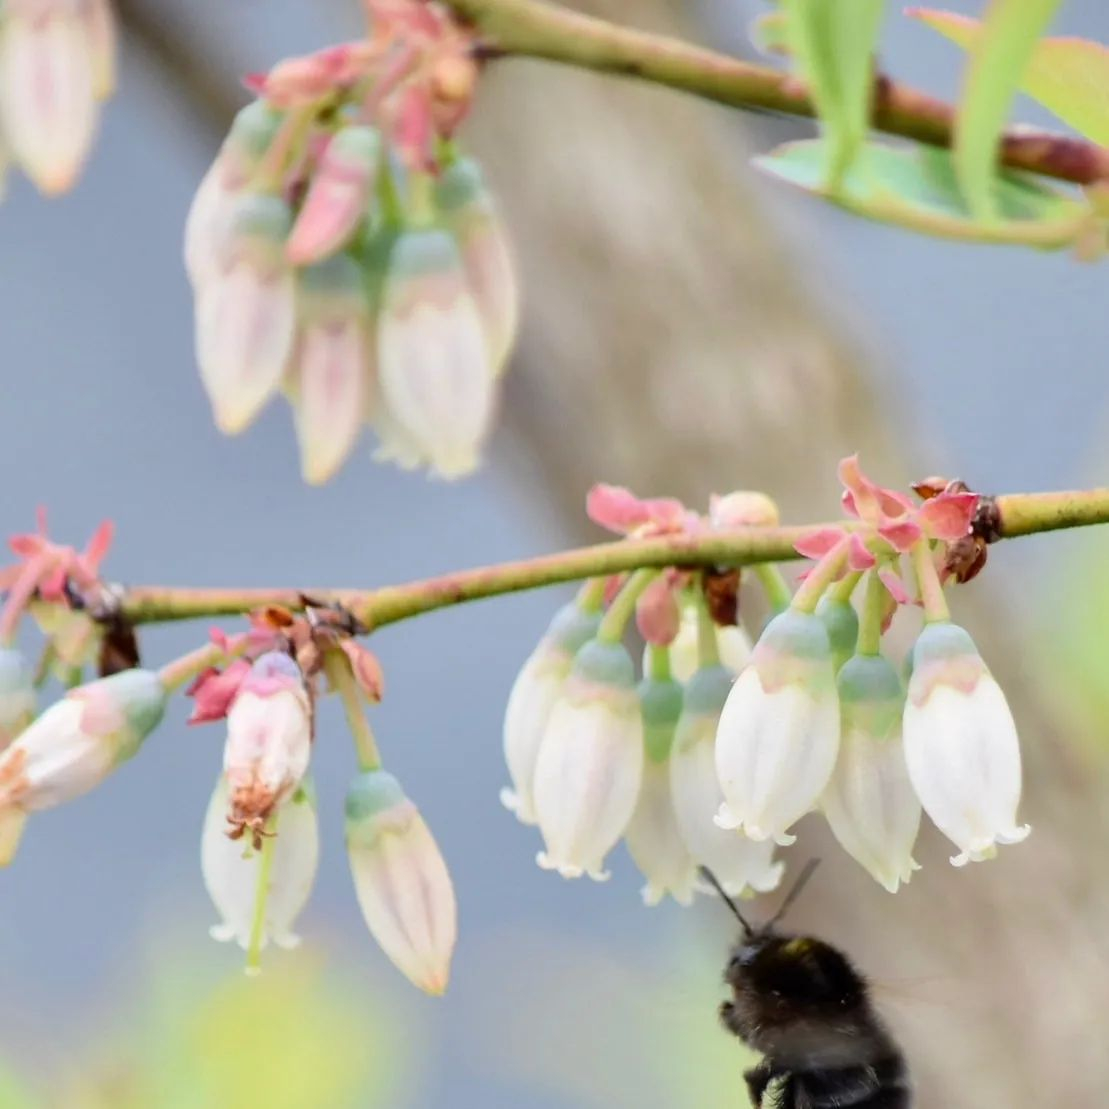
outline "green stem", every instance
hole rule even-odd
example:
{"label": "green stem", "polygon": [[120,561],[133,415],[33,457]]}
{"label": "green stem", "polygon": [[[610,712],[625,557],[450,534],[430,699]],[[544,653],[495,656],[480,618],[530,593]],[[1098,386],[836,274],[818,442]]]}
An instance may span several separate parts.
{"label": "green stem", "polygon": [[410,224],[415,227],[422,228],[431,226],[435,219],[434,189],[436,184],[431,174],[421,171],[414,171],[409,174],[409,183],[407,212]]}
{"label": "green stem", "polygon": [[604,605],[606,585],[606,579],[598,576],[587,581],[581,586],[576,598],[577,605],[582,612],[591,614],[600,612]]}
{"label": "green stem", "polygon": [[772,563],[762,563],[753,567],[755,573],[767,596],[768,601],[775,614],[779,614],[789,608],[793,599],[793,595],[779,567]]}
{"label": "green stem", "polygon": [[863,571],[854,571],[847,574],[831,588],[830,595],[834,600],[839,602],[850,603],[856,589],[863,575]]}
{"label": "green stem", "polygon": [[934,562],[931,548],[927,540],[921,539],[912,549],[910,556],[918,584],[926,623],[941,623],[950,621],[950,614],[940,578]]}
{"label": "green stem", "polygon": [[[490,55],[529,56],[614,75],[633,78],[687,92],[730,107],[813,117],[817,112],[804,84],[791,72],[750,63],[670,37],[643,32],[584,15],[542,0],[444,0],[445,5],[479,30]],[[1004,165],[1088,185],[1109,178],[1109,151],[1090,142],[1027,129],[1014,129],[1004,134],[1000,155]],[[907,86],[883,78],[876,86],[871,123],[877,130],[948,149],[954,140],[956,108]]]}
{"label": "green stem", "polygon": [[257,877],[254,910],[246,962],[246,970],[248,974],[258,974],[261,968],[261,953],[265,930],[266,910],[270,888],[270,879],[276,842],[277,818],[275,813],[267,822],[260,852],[260,863]]}
{"label": "green stem", "polygon": [[[794,546],[802,537],[819,528],[845,525],[839,522],[798,527],[751,527],[693,535],[675,535],[614,541],[524,560],[453,572],[437,577],[369,590],[340,589],[303,586],[264,589],[145,586],[128,588],[121,599],[121,613],[134,624],[164,623],[178,620],[242,615],[271,605],[302,612],[305,596],[345,604],[367,627],[379,627],[460,603],[566,582],[606,577],[648,567],[751,566],[766,562],[784,562],[800,558]],[[1078,492],[1003,495],[995,499],[997,537],[1008,538],[1067,528],[1109,523],[1109,488]]]}
{"label": "green stem", "polygon": [[830,585],[836,581],[846,563],[848,552],[848,541],[845,537],[823,557],[813,568],[792,599],[792,608],[799,612],[812,614],[821,598]]}
{"label": "green stem", "polygon": [[719,643],[716,625],[703,594],[698,591],[697,600],[698,632],[698,668],[705,668],[720,665]]}
{"label": "green stem", "polygon": [[880,652],[881,627],[885,601],[886,591],[875,569],[867,575],[867,588],[859,630],[857,653],[866,656],[877,656]]}
{"label": "green stem", "polygon": [[668,681],[672,678],[670,651],[668,646],[653,644],[648,644],[647,651],[649,676],[655,681],[664,682]]}
{"label": "green stem", "polygon": [[187,684],[208,668],[238,657],[244,653],[248,645],[247,636],[237,636],[230,639],[226,650],[217,644],[211,643],[186,654],[162,667],[157,673],[167,693],[173,693]]}
{"label": "green stem", "polygon": [[324,652],[324,670],[332,687],[339,695],[350,732],[354,740],[358,762],[362,771],[378,770],[381,766],[381,758],[372,729],[365,714],[357,685],[346,657],[341,650],[332,649]]}
{"label": "green stem", "polygon": [[658,575],[658,571],[653,569],[642,569],[634,572],[620,590],[602,619],[597,634],[597,640],[603,643],[618,643],[622,638],[626,628],[633,615],[639,598],[645,590]]}

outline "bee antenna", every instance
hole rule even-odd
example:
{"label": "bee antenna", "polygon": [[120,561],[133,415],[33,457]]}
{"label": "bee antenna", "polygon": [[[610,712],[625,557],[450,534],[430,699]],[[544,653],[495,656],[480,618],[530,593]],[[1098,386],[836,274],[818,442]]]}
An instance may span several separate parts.
{"label": "bee antenna", "polygon": [[787,911],[796,900],[808,882],[819,865],[821,860],[815,857],[808,862],[794,883],[777,912],[766,925],[765,929],[770,929],[783,918]]}
{"label": "bee antenna", "polygon": [[746,937],[753,935],[753,930],[740,911],[735,902],[728,894],[711,870],[702,864],[699,868],[699,873],[712,886],[739,921]]}

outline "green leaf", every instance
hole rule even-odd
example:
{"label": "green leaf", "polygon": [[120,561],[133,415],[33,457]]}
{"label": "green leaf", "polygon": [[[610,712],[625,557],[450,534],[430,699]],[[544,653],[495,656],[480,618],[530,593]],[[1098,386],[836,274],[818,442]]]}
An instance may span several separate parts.
{"label": "green leaf", "polygon": [[748,29],[748,36],[755,47],[761,54],[787,56],[791,54],[787,13],[779,11],[761,13],[750,22]]}
{"label": "green leaf", "polygon": [[824,139],[787,144],[754,161],[757,167],[808,192],[829,197],[848,210],[875,221],[895,224],[929,235],[971,242],[1029,245],[1047,249],[1069,247],[1094,218],[1089,205],[1039,183],[1030,176],[1009,172],[993,177],[988,183],[991,205],[1001,218],[987,224],[975,220],[960,189],[952,159],[947,151],[923,147],[897,147],[873,142],[866,144],[835,192],[828,187],[823,171],[828,158]]}
{"label": "green leaf", "polygon": [[953,158],[957,176],[971,211],[977,219],[984,221],[997,218],[991,183],[997,169],[999,141],[1011,104],[1036,45],[1054,15],[1061,0],[992,0],[979,35],[971,49],[964,91],[956,124]]}
{"label": "green leaf", "polygon": [[873,57],[884,7],[884,0],[785,0],[783,7],[787,18],[788,44],[809,87],[828,140],[826,176],[832,187],[836,188],[864,143],[868,133],[874,80]]}
{"label": "green leaf", "polygon": [[[1058,37],[1041,39],[1035,47],[1020,84],[1026,93],[1084,136],[1102,145],[1109,146],[1109,49],[1099,43],[1075,37]],[[975,45],[980,35],[981,23],[976,19],[936,9],[909,8],[905,14],[921,21],[961,47],[969,49]]]}

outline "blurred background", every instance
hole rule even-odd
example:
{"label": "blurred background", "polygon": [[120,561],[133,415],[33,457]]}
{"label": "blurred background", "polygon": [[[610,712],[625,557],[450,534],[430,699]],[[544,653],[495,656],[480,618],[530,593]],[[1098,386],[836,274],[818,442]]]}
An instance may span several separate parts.
{"label": "blurred background", "polygon": [[[27,530],[42,503],[58,538],[80,543],[104,515],[119,528],[107,575],[131,584],[373,586],[598,538],[583,520],[584,491],[596,479],[702,503],[710,492],[755,486],[775,494],[788,521],[827,516],[835,503],[834,459],[855,449],[886,484],[937,471],[998,493],[1104,482],[1109,394],[1104,367],[1107,272],[1060,257],[919,240],[773,189],[745,167],[748,153],[807,131],[805,124],[730,113],[664,92],[518,60],[498,64],[485,81],[469,136],[503,202],[525,279],[525,329],[489,464],[477,478],[452,487],[371,464],[368,446],[323,490],[301,484],[286,406],[275,404],[243,438],[226,440],[214,430],[192,360],[191,299],[179,257],[182,220],[239,95],[233,77],[359,32],[357,0],[127,0],[122,76],[85,177],[72,195],[48,204],[14,178],[0,214],[0,532]],[[742,1054],[714,1019],[730,922],[716,903],[643,910],[631,862],[616,857],[610,884],[566,883],[535,868],[536,836],[499,807],[501,710],[513,676],[563,597],[555,589],[435,614],[374,637],[390,686],[375,721],[386,761],[421,807],[446,853],[459,894],[461,935],[450,992],[440,1001],[416,996],[373,945],[356,910],[342,845],[341,804],[355,762],[337,715],[325,705],[315,761],[324,855],[298,953],[269,952],[261,979],[244,980],[239,951],[206,940],[213,917],[199,875],[199,826],[220,762],[220,728],[187,729],[182,701],[136,761],[90,796],[32,821],[16,864],[0,878],[0,1106],[533,1107],[743,1107]],[[1109,900],[1104,875],[1109,542],[1091,532],[995,548],[988,573],[955,600],[1014,702],[1025,748],[1032,840],[987,866],[956,873],[930,830],[915,883],[894,899],[833,851],[793,920],[846,947],[880,982],[880,996],[911,1057],[923,1107],[1034,1106],[1103,1104],[1109,1071],[1100,1025],[1109,987]],[[581,9],[745,51],[744,27],[761,6],[737,0],[593,0]],[[958,52],[890,8],[882,65],[944,97],[958,92]],[[1109,41],[1109,12],[1100,0],[1069,0],[1057,28]],[[155,664],[200,642],[205,626],[146,630],[144,656]],[[825,846],[823,829],[809,817],[795,860]],[[1048,122],[1022,102],[1021,118]]]}

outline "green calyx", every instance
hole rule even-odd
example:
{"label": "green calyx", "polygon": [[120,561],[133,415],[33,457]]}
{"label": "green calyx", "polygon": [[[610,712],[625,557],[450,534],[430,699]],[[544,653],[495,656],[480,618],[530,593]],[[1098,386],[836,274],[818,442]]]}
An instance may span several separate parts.
{"label": "green calyx", "polygon": [[831,656],[831,646],[829,632],[823,620],[815,614],[790,609],[773,618],[766,626],[756,646],[756,651],[767,649],[777,654],[813,661],[825,661]]}
{"label": "green calyx", "polygon": [[245,237],[283,246],[292,228],[294,215],[289,205],[281,197],[263,193],[251,193],[243,196],[238,200],[232,220],[232,236]]}
{"label": "green calyx", "polygon": [[157,674],[144,669],[129,669],[100,680],[94,685],[118,707],[125,717],[126,723],[116,736],[118,744],[115,761],[119,764],[135,755],[148,735],[156,728],[163,718],[168,698],[166,690]]}
{"label": "green calyx", "polygon": [[571,601],[559,609],[552,619],[545,636],[549,641],[572,656],[576,654],[585,643],[595,637],[601,621],[601,612],[588,612],[583,610],[577,601]]}
{"label": "green calyx", "polygon": [[900,724],[904,703],[904,689],[896,669],[885,657],[857,655],[848,660],[840,670],[837,680],[844,734],[854,729],[878,739],[888,738],[895,734]]}
{"label": "green calyx", "polygon": [[335,156],[345,161],[358,164],[372,171],[376,169],[380,162],[382,151],[382,140],[380,134],[375,128],[363,125],[352,125],[344,128],[333,137],[328,148],[328,157]]}
{"label": "green calyx", "polygon": [[378,769],[365,771],[356,776],[349,786],[345,802],[345,818],[348,834],[381,814],[404,804],[407,798],[397,778],[386,771]]}
{"label": "green calyx", "polygon": [[590,682],[633,691],[636,684],[635,665],[627,649],[621,643],[610,643],[592,639],[581,647],[575,656],[572,671],[573,676]]}
{"label": "green calyx", "polygon": [[855,653],[859,632],[859,620],[855,608],[850,602],[825,595],[817,605],[816,614],[826,629],[834,663],[837,669],[843,666]]}
{"label": "green calyx", "polygon": [[455,240],[446,230],[433,227],[417,227],[404,230],[397,236],[389,257],[388,274],[391,281],[408,280],[462,270],[462,260]]}
{"label": "green calyx", "polygon": [[302,315],[309,318],[319,314],[327,316],[335,312],[343,314],[358,313],[365,309],[365,278],[363,270],[350,255],[341,252],[328,257],[320,262],[299,268],[297,274],[298,304]]}
{"label": "green calyx", "polygon": [[662,764],[668,758],[682,710],[684,697],[681,685],[676,680],[647,677],[640,682],[637,691],[643,719],[646,754],[651,761]]}
{"label": "green calyx", "polygon": [[268,150],[285,118],[285,114],[274,109],[266,100],[258,99],[247,105],[236,114],[229,131],[228,140],[238,154],[250,163],[257,164]]}
{"label": "green calyx", "polygon": [[717,664],[699,668],[685,685],[683,710],[686,715],[718,716],[721,712],[734,681],[732,673],[722,665]]}
{"label": "green calyx", "polygon": [[939,662],[966,656],[979,657],[979,652],[971,636],[960,626],[950,623],[932,623],[924,626],[914,645],[912,653],[912,666],[914,670],[930,662]]}

